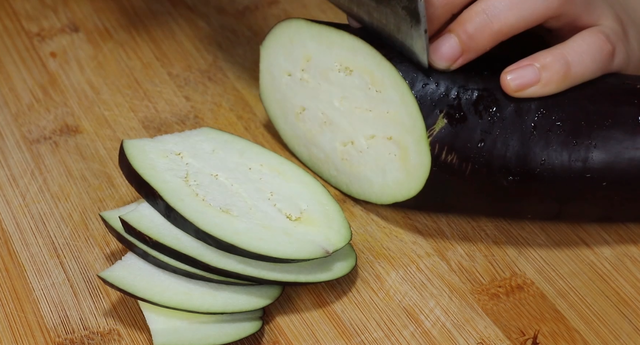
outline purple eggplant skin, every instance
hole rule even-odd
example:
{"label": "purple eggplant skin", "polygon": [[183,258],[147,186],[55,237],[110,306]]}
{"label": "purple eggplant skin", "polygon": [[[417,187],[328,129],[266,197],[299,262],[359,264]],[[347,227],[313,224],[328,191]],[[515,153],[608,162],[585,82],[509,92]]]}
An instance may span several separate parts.
{"label": "purple eggplant skin", "polygon": [[469,213],[493,216],[601,221],[628,221],[640,218],[640,143],[640,76],[621,74],[609,74],[547,97],[533,98],[514,98],[503,92],[500,83],[500,73],[509,65],[549,46],[543,32],[536,28],[513,37],[458,70],[438,71],[432,68],[424,69],[411,61],[366,28],[353,29],[346,24],[330,24],[365,40],[385,56],[406,80],[418,103],[428,130],[433,161],[431,174],[423,190],[416,197],[395,205],[444,212]]}
{"label": "purple eggplant skin", "polygon": [[166,219],[175,226],[195,238],[211,246],[223,251],[236,255],[260,261],[279,263],[283,263],[300,262],[305,260],[293,260],[281,259],[250,252],[217,238],[201,230],[178,212],[146,181],[138,174],[129,161],[121,141],[119,150],[118,163],[122,174],[135,191],[149,204]]}

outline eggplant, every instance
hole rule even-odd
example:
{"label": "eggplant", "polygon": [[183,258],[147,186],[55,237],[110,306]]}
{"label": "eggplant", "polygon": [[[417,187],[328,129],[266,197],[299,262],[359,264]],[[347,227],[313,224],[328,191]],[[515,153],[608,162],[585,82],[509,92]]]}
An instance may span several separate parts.
{"label": "eggplant", "polygon": [[266,113],[285,144],[298,159],[332,186],[355,199],[369,203],[444,212],[479,213],[485,215],[550,219],[635,220],[640,213],[635,211],[640,201],[640,76],[609,74],[551,96],[525,99],[510,97],[500,87],[500,72],[513,62],[547,47],[547,42],[537,30],[530,30],[508,40],[458,70],[445,72],[419,67],[387,42],[364,27],[355,29],[345,24],[312,21],[300,18],[290,18],[276,24],[265,37],[260,49],[260,94]]}
{"label": "eggplant", "polygon": [[198,314],[173,310],[138,301],[139,306],[142,312],[151,335],[153,345],[213,345],[228,344],[248,337],[259,331],[263,326],[264,309],[239,313],[212,315]]}
{"label": "eggplant", "polygon": [[128,252],[120,260],[98,274],[105,285],[119,292],[136,300],[175,310],[204,314],[221,314],[245,312],[261,309],[273,303],[282,294],[284,287],[280,285],[260,285],[238,286],[206,282],[187,278],[156,267],[132,253]]}
{"label": "eggplant", "polygon": [[213,128],[204,127],[155,137],[123,140],[120,147],[119,163],[122,173],[139,195],[179,229],[211,246],[230,253],[258,260],[273,262],[298,262],[326,257],[348,244],[351,239],[351,228],[340,206],[320,182],[301,167],[273,152],[244,138]]}
{"label": "eggplant", "polygon": [[255,285],[256,283],[239,280],[217,275],[191,267],[158,252],[132,237],[126,233],[120,221],[119,216],[127,213],[133,210],[141,204],[146,202],[143,200],[139,200],[130,204],[114,209],[106,211],[100,213],[103,222],[111,235],[121,244],[130,251],[142,259],[157,267],[182,276],[187,278],[220,284],[239,285]]}
{"label": "eggplant", "polygon": [[357,260],[356,252],[350,243],[330,256],[318,259],[292,263],[277,263],[255,260],[221,251],[198,240],[177,228],[159,213],[148,203],[144,202],[133,210],[120,216],[121,223],[126,233],[146,246],[173,259],[191,267],[207,272],[226,277],[263,284],[272,284],[287,285],[323,282],[340,278],[348,274],[355,268]]}

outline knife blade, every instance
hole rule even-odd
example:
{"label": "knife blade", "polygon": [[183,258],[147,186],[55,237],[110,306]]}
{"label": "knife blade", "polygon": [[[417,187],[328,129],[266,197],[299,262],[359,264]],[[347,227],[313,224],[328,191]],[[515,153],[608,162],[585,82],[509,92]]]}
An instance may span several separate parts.
{"label": "knife blade", "polygon": [[404,54],[425,68],[429,68],[428,55],[429,38],[424,0],[329,0],[332,4],[365,27],[386,39]]}

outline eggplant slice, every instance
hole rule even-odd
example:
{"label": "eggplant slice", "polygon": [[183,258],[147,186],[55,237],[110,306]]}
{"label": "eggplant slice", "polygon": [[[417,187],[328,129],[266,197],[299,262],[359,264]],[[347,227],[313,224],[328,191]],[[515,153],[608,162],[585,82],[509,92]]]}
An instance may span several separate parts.
{"label": "eggplant slice", "polygon": [[216,283],[222,284],[239,285],[255,285],[256,283],[239,280],[217,275],[191,267],[160,253],[137,240],[126,233],[120,221],[119,216],[131,211],[144,202],[144,200],[139,200],[119,208],[101,212],[100,215],[104,222],[109,232],[125,247],[130,251],[153,265],[171,272],[188,278]]}
{"label": "eggplant slice", "polygon": [[196,268],[215,274],[258,283],[271,284],[314,283],[337,279],[351,272],[356,265],[357,260],[356,253],[350,243],[330,256],[320,259],[291,263],[276,263],[256,260],[231,254],[212,247],[190,236],[173,225],[147,203],[143,203],[131,211],[121,216],[121,221],[126,232],[130,235],[146,245],[174,259]]}
{"label": "eggplant slice", "polygon": [[263,285],[239,286],[206,282],[187,278],[170,272],[157,267],[129,252],[120,260],[98,274],[99,278],[108,286],[123,294],[144,302],[171,309],[204,314],[217,314],[242,312],[260,309],[269,305],[279,298],[283,291],[283,286],[275,285]]}
{"label": "eggplant slice", "polygon": [[140,307],[150,331],[154,345],[217,345],[226,344],[243,339],[258,332],[263,326],[264,309],[240,313],[213,315],[196,314],[168,309],[139,301]]}
{"label": "eggplant slice", "polygon": [[261,146],[238,136],[216,129],[204,127],[150,138],[122,140],[119,159],[121,170],[130,183],[147,202],[181,230],[216,248],[238,255],[273,262],[294,262],[327,257],[351,241],[351,228],[340,206],[324,186],[314,177],[296,164]]}

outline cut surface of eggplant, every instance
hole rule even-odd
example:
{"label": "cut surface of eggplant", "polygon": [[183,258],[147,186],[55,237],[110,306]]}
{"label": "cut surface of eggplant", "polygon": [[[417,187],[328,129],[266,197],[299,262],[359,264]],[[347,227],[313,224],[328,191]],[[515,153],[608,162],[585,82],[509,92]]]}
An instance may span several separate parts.
{"label": "cut surface of eggplant", "polygon": [[277,299],[283,291],[283,287],[278,285],[263,285],[241,286],[211,283],[187,278],[159,268],[129,252],[120,260],[98,274],[99,278],[108,286],[126,295],[142,301],[163,307],[172,309],[205,314],[235,313],[255,310],[266,307]]}
{"label": "cut surface of eggplant", "polygon": [[262,316],[265,314],[263,309],[241,313],[212,315],[198,314],[173,310],[138,301],[140,307],[150,331],[154,345],[216,345],[227,344],[247,337],[259,331],[263,324]]}
{"label": "cut surface of eggplant", "polygon": [[327,256],[346,245],[351,240],[351,229],[340,206],[320,181],[289,160],[259,145],[238,136],[212,128],[205,127],[149,138],[123,140],[120,153],[121,170],[139,194],[177,227],[204,242],[223,250],[247,257],[273,261],[298,261],[314,259]]}
{"label": "cut surface of eggplant", "polygon": [[426,128],[419,107],[406,82],[391,63],[367,43],[343,31],[302,19],[292,18],[279,23],[267,35],[260,48],[260,94],[263,105],[277,131],[290,150],[306,165],[334,187],[355,198],[379,204],[388,204],[405,200],[415,195],[423,188],[430,171],[431,158]]}
{"label": "cut surface of eggplant", "polygon": [[[303,163],[337,189],[364,201],[435,211],[547,219],[638,220],[640,214],[640,138],[640,75],[608,74],[551,96],[536,98],[512,98],[501,89],[500,74],[509,65],[549,46],[542,36],[533,29],[517,35],[461,68],[450,72],[421,68],[365,28],[353,28],[345,24],[318,22],[293,17],[275,25],[262,44],[260,59],[260,92],[266,112],[286,145]],[[409,152],[423,152],[426,146],[422,137],[413,131],[427,131],[430,154],[410,161],[413,168],[388,159],[386,150],[370,145],[366,152],[366,140],[350,142],[343,139],[380,129],[403,131],[400,139]],[[369,169],[354,170],[344,153],[345,149],[362,151]],[[391,123],[384,115],[391,107],[400,114]],[[409,184],[416,188],[387,199]],[[390,92],[395,96],[380,104],[378,100]],[[419,166],[430,169],[429,174],[414,169]],[[383,93],[370,93],[370,85]],[[425,125],[417,124],[419,116]]]}
{"label": "cut surface of eggplant", "polygon": [[145,201],[139,200],[119,208],[101,212],[100,215],[106,224],[109,231],[120,243],[130,251],[148,262],[158,267],[188,278],[222,284],[247,285],[255,285],[255,283],[230,278],[210,273],[191,267],[160,253],[153,249],[148,247],[125,232],[120,221],[119,216],[124,214],[134,209]]}
{"label": "cut surface of eggplant", "polygon": [[174,259],[194,267],[213,273],[259,283],[315,283],[339,278],[349,273],[356,266],[356,253],[350,243],[330,256],[308,261],[289,263],[276,263],[255,260],[231,254],[212,247],[190,236],[173,225],[147,203],[143,203],[136,208],[120,217],[124,230],[133,237],[144,243],[148,246]]}

